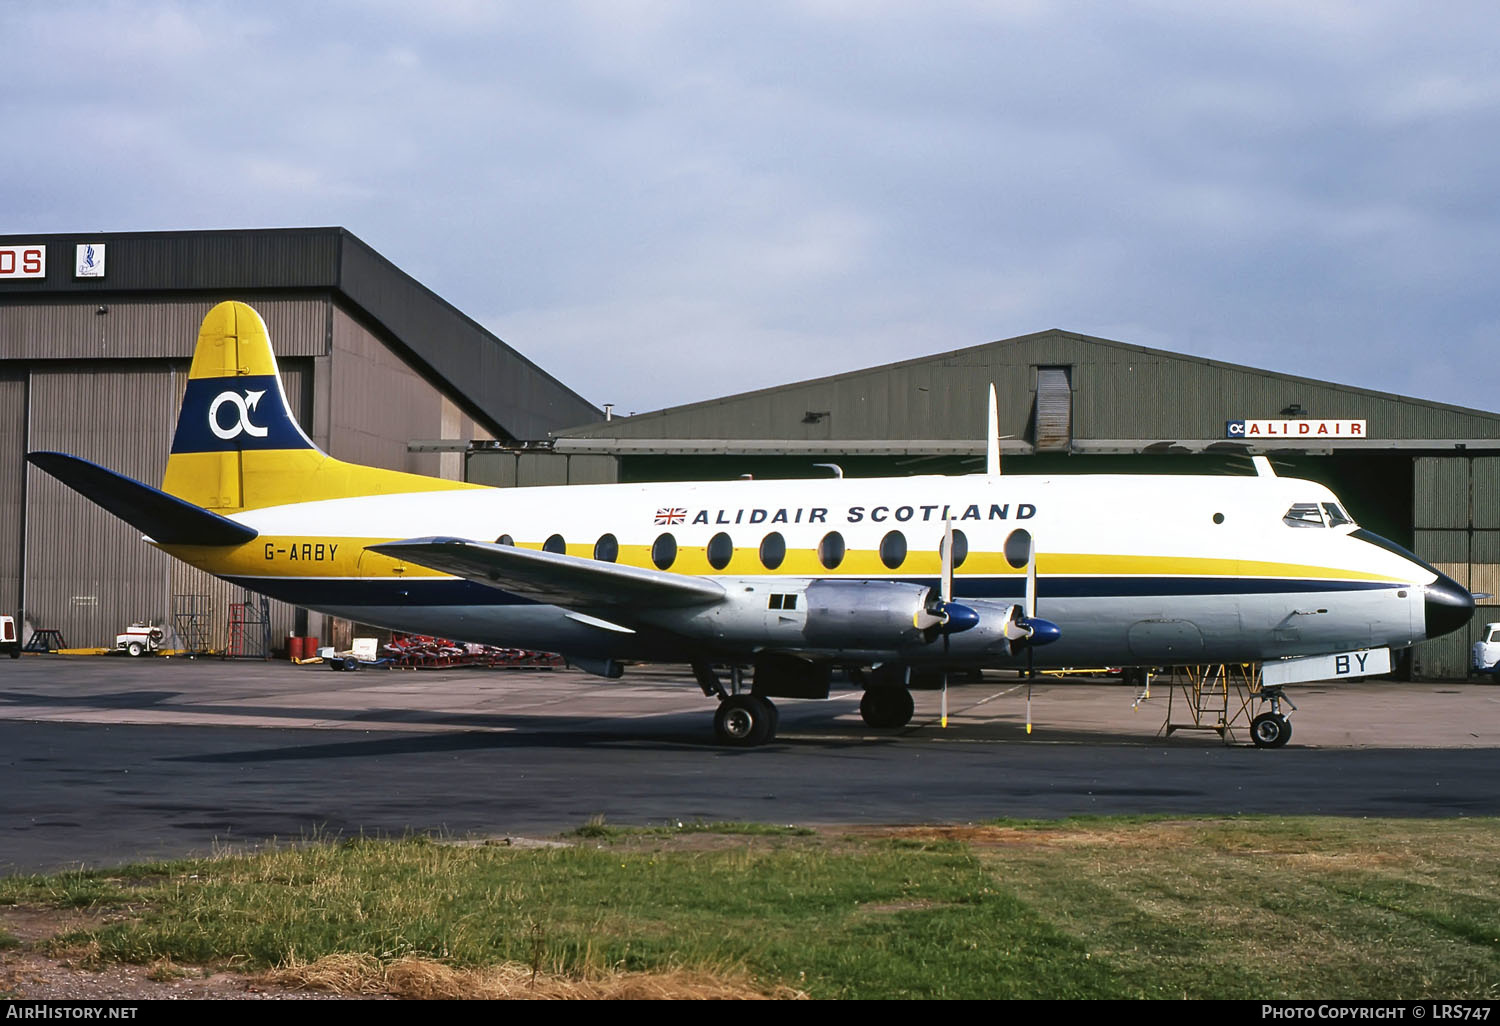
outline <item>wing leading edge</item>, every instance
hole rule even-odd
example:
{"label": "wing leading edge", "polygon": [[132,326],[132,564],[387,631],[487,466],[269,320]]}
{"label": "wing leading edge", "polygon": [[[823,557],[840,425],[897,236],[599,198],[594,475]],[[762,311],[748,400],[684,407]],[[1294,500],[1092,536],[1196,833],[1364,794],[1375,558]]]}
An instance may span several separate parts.
{"label": "wing leading edge", "polygon": [[368,546],[371,551],[398,558],[543,603],[574,609],[598,609],[626,607],[676,608],[717,603],[726,596],[723,587],[710,580],[560,554],[450,537],[425,537]]}

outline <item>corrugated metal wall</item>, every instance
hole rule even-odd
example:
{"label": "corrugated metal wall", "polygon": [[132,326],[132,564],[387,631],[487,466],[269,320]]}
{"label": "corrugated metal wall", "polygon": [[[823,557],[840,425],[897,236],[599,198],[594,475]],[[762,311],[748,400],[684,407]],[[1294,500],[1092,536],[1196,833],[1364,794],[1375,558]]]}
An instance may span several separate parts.
{"label": "corrugated metal wall", "polygon": [[23,456],[25,449],[26,381],[22,374],[0,374],[0,613],[16,615],[20,608],[20,575],[23,547],[23,498],[26,466]]}
{"label": "corrugated metal wall", "polygon": [[320,380],[315,387],[325,392],[329,452],[344,460],[427,475],[460,478],[462,470],[461,460],[444,462],[440,453],[409,453],[408,446],[413,440],[447,438],[468,439],[487,435],[355,319],[336,308],[332,322],[333,346],[325,382]]}
{"label": "corrugated metal wall", "polygon": [[[110,299],[100,301],[74,298],[0,306],[0,360],[192,359],[199,327],[214,301],[202,300],[159,301]],[[327,352],[327,300],[293,299],[255,299],[254,306],[266,322],[278,357],[315,356]]]}
{"label": "corrugated metal wall", "polygon": [[529,486],[559,484],[590,484],[613,483],[619,480],[619,461],[613,456],[540,452],[522,453],[506,451],[477,451],[467,456],[467,481],[498,487]]}
{"label": "corrugated metal wall", "polygon": [[[35,468],[30,471],[27,499],[27,617],[33,627],[61,629],[72,646],[105,645],[134,618],[166,623],[169,612],[169,558],[141,542],[137,532]],[[171,367],[141,365],[72,367],[32,371],[29,449],[68,451],[144,482],[160,482],[167,452],[158,440],[170,434],[177,415]]]}
{"label": "corrugated metal wall", "polygon": [[1500,577],[1500,458],[1455,456],[1417,458],[1414,470],[1414,552],[1466,587],[1492,597],[1477,599],[1475,613],[1467,629],[1417,646],[1413,658],[1413,675],[1429,679],[1462,679],[1467,675],[1470,649],[1486,622],[1500,621]]}

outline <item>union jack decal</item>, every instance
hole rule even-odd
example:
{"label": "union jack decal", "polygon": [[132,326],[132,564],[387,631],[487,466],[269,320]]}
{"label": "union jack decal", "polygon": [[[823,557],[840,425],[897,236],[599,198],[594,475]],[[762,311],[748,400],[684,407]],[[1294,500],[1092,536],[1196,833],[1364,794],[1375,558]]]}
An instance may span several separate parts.
{"label": "union jack decal", "polygon": [[654,519],[657,525],[671,525],[683,523],[687,512],[684,507],[659,508]]}

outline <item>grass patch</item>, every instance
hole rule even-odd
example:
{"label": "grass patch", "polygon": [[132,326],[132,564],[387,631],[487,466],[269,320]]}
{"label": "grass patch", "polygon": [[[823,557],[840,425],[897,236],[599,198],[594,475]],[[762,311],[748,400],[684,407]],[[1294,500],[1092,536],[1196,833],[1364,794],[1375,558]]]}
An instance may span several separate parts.
{"label": "grass patch", "polygon": [[447,845],[419,839],[316,844],[290,850],[102,872],[0,880],[0,903],[115,909],[104,924],[57,938],[58,950],[87,948],[101,959],[169,967],[224,964],[341,979],[350,993],[510,994],[517,986],[582,987],[577,996],[641,994],[671,977],[666,993],[832,997],[1075,998],[1500,997],[1500,820],[1382,821],[1299,818],[1204,820],[1092,819],[819,834],[797,828],[697,823],[630,831],[591,822],[580,833],[589,843],[549,850]]}

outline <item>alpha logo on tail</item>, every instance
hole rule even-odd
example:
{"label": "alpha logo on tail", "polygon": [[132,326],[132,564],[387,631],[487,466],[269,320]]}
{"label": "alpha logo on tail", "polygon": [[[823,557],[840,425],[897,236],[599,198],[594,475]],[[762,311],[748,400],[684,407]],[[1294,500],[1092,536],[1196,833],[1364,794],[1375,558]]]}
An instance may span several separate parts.
{"label": "alpha logo on tail", "polygon": [[[256,408],[265,390],[252,391],[246,389],[243,398],[233,391],[221,392],[209,406],[209,427],[217,437],[227,440],[235,438],[243,432],[255,437],[267,437],[268,428],[256,426],[249,421],[249,413]],[[227,401],[238,410],[238,421],[232,428],[226,429],[221,426],[219,420],[219,410]]]}
{"label": "alpha logo on tail", "polygon": [[312,444],[288,412],[278,378],[268,375],[230,378],[206,378],[189,380],[172,447],[171,453],[235,451],[254,448],[282,450],[311,448]]}

